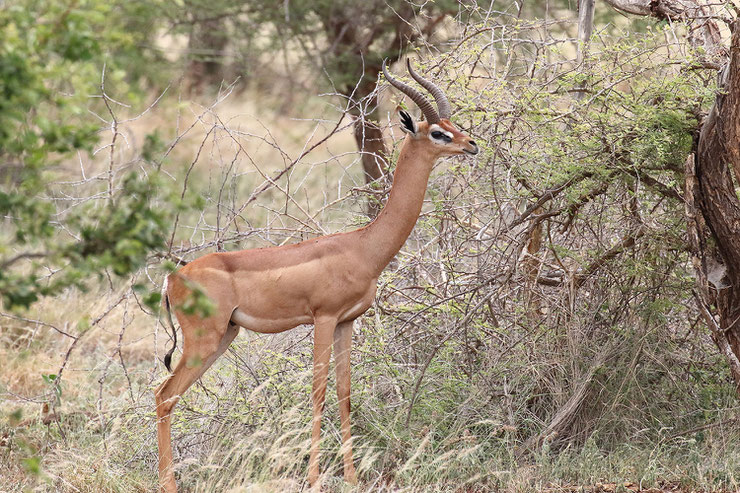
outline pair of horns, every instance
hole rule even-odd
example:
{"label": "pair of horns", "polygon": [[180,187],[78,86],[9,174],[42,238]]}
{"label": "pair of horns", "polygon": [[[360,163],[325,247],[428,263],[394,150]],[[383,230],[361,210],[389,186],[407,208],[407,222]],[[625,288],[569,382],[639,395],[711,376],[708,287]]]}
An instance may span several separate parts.
{"label": "pair of horns", "polygon": [[418,90],[392,77],[386,67],[386,60],[383,61],[382,68],[384,74],[386,78],[392,85],[411,98],[419,107],[427,120],[430,124],[437,123],[442,119],[449,119],[451,115],[451,106],[446,96],[438,86],[431,82],[423,78],[414,71],[412,67],[409,59],[407,59],[407,66],[409,73],[415,81],[431,93],[437,104],[439,112],[437,111],[429,100]]}

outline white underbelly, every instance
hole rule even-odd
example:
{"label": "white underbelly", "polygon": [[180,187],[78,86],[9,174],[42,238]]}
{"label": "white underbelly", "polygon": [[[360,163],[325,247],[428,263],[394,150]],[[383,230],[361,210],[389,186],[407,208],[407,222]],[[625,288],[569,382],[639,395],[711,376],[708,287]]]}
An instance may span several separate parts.
{"label": "white underbelly", "polygon": [[313,317],[306,315],[289,318],[272,319],[255,317],[237,308],[232,312],[231,320],[233,323],[250,330],[261,333],[278,333],[295,327],[302,324],[309,324],[313,323]]}
{"label": "white underbelly", "polygon": [[[256,317],[236,307],[231,316],[231,321],[235,324],[250,330],[261,333],[277,333],[282,332],[303,324],[314,324],[313,316],[305,315],[287,318],[266,318]],[[340,314],[337,321],[341,322],[349,320],[353,320],[365,312],[367,308],[365,300],[361,300]]]}

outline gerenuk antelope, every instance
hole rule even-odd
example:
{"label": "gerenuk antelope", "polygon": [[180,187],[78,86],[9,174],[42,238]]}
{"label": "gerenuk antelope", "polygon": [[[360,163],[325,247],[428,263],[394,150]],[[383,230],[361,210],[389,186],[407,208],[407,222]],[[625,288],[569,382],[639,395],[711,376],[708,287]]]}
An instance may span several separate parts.
{"label": "gerenuk antelope", "polygon": [[[303,324],[314,324],[312,400],[313,418],[307,481],[315,488],[319,483],[319,453],[321,420],[325,397],[332,344],[335,352],[336,381],[342,434],[344,479],[352,484],[357,481],[352,452],[350,424],[350,352],[353,322],[371,306],[375,296],[377,278],[406,241],[419,217],[431,170],[438,157],[478,153],[477,143],[450,122],[451,106],[441,88],[419,76],[407,61],[409,74],[435,98],[438,109],[418,90],[392,77],[383,63],[385,78],[418,105],[426,120],[417,122],[405,111],[400,112],[401,128],[407,135],[400,151],[390,195],[385,206],[374,221],[359,230],[323,236],[286,246],[208,254],[191,262],[169,276],[165,285],[163,302],[171,322],[170,309],[174,310],[183,335],[182,355],[171,375],[155,390],[159,455],[160,492],[176,493],[171,442],[171,413],[180,396],[197,380],[228,347],[242,327],[260,333],[279,333]],[[215,313],[205,318],[179,310],[196,284],[216,305]],[[173,347],[164,360],[168,370]]]}

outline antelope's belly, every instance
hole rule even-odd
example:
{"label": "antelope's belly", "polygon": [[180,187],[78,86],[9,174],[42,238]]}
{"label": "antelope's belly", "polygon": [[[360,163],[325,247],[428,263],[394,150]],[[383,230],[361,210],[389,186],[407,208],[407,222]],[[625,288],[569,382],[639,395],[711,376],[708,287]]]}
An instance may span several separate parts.
{"label": "antelope's belly", "polygon": [[290,329],[302,324],[309,324],[313,323],[313,317],[309,315],[302,315],[287,317],[266,318],[253,316],[237,307],[234,310],[231,317],[231,321],[240,326],[253,331],[261,333],[279,333]]}

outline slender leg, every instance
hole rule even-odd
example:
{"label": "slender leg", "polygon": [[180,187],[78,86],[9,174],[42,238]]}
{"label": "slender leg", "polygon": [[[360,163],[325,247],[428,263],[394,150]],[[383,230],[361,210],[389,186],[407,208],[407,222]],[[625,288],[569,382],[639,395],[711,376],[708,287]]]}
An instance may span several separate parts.
{"label": "slender leg", "polygon": [[350,421],[350,353],[352,338],[353,321],[348,321],[337,325],[334,334],[334,346],[337,393],[339,406],[342,438],[344,478],[347,483],[356,484],[357,480],[355,468],[353,461],[352,444]]}
{"label": "slender leg", "polygon": [[329,364],[332,348],[332,339],[336,324],[335,318],[317,318],[315,322],[314,335],[314,353],[313,386],[312,394],[313,412],[312,433],[309,462],[308,481],[312,487],[318,487],[319,471],[319,459],[321,420],[325,399]]}
{"label": "slender leg", "polygon": [[182,394],[197,380],[228,347],[239,332],[239,326],[230,325],[220,340],[204,336],[194,340],[190,339],[196,332],[183,325],[184,348],[183,354],[171,376],[161,384],[155,392],[157,420],[157,433],[159,452],[159,480],[161,493],[176,493],[176,484],[174,474],[171,441],[171,412]]}

